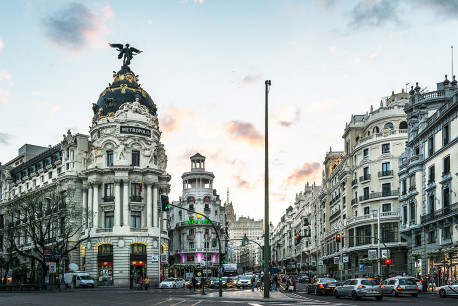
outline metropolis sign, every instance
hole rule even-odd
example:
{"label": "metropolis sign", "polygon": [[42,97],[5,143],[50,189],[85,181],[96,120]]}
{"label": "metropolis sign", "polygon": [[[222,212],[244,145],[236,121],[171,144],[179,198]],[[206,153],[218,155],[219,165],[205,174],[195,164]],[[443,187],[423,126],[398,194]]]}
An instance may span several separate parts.
{"label": "metropolis sign", "polygon": [[130,126],[120,126],[120,134],[133,134],[143,136],[151,137],[151,130],[143,128],[136,127]]}

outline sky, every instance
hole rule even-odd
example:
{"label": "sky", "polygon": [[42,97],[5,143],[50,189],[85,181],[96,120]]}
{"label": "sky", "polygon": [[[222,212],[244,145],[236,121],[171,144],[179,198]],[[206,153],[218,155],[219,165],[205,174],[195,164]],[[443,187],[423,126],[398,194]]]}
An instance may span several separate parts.
{"label": "sky", "polygon": [[264,219],[264,138],[265,80],[272,80],[269,95],[269,153],[270,219],[275,225],[307,182],[320,184],[325,154],[331,146],[334,151],[343,150],[342,133],[352,114],[363,114],[380,105],[380,100],[418,82],[423,89],[433,91],[437,83],[452,73],[451,46],[456,44],[455,30],[458,25],[458,0],[359,0],[283,1],[255,0],[245,1],[179,0],[157,1],[5,1],[0,8],[0,144],[0,161],[6,163],[17,155],[17,150],[26,143],[45,146],[58,144],[68,129],[75,133],[88,133],[93,113],[91,106],[112,79],[112,71],[118,71],[122,63],[108,43],[128,43],[144,52],[133,58],[131,68],[139,77],[141,85],[151,96],[158,108],[160,130],[168,157],[167,172],[172,176],[170,200],[177,200],[182,191],[181,174],[191,169],[189,157],[198,152],[206,157],[206,170],[215,173],[214,186],[224,203],[228,187],[236,215]]}

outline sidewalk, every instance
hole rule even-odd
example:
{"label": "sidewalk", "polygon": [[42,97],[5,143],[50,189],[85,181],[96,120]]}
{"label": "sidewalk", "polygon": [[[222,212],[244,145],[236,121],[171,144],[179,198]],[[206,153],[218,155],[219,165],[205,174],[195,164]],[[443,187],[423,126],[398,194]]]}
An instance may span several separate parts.
{"label": "sidewalk", "polygon": [[264,298],[264,291],[253,291],[249,290],[232,291],[223,291],[222,297],[219,297],[219,292],[212,292],[205,295],[198,295],[186,296],[186,298],[201,299],[223,300],[246,301],[256,301],[271,302],[275,302],[296,303],[297,301],[289,297],[278,291],[270,291],[269,297],[268,299]]}

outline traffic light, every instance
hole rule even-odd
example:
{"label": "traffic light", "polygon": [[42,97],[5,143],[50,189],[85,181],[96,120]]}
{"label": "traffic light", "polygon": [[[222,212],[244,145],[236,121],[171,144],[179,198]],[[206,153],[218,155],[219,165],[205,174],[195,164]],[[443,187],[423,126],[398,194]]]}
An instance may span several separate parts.
{"label": "traffic light", "polygon": [[340,243],[341,239],[341,234],[339,233],[338,232],[335,236],[336,243]]}
{"label": "traffic light", "polygon": [[391,258],[386,258],[385,261],[385,265],[389,266],[390,264],[391,266],[392,260],[391,262]]}
{"label": "traffic light", "polygon": [[221,262],[222,264],[226,264],[227,263],[226,256],[228,254],[224,253],[222,254],[221,255]]}
{"label": "traffic light", "polygon": [[162,211],[170,211],[170,208],[169,199],[167,195],[161,195],[161,205]]}

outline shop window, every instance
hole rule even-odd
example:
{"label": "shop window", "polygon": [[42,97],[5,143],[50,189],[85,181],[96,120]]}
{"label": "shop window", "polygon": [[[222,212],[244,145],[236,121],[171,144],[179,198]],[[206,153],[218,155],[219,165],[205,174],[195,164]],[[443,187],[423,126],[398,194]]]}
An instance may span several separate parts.
{"label": "shop window", "polygon": [[137,211],[131,211],[131,222],[130,227],[133,228],[141,228],[141,212]]}
{"label": "shop window", "polygon": [[132,151],[132,166],[140,166],[140,151]]}
{"label": "shop window", "polygon": [[187,258],[187,262],[194,262],[194,255],[188,255]]}

